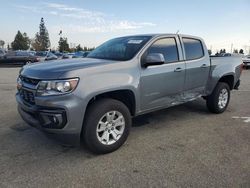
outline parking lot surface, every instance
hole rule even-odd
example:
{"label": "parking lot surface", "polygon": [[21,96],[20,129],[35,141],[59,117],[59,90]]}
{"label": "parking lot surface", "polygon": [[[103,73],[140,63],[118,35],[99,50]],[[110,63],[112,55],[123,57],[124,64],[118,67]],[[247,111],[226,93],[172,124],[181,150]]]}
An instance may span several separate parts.
{"label": "parking lot surface", "polygon": [[134,119],[130,135],[125,145],[113,153],[97,156],[80,147],[66,147],[53,140],[46,137],[42,132],[30,127],[23,122],[17,113],[15,100],[16,84],[16,78],[20,68],[0,68],[0,91],[1,95],[0,110],[0,187],[250,187],[250,70],[245,70],[241,78],[242,82],[239,90],[232,92],[230,105],[225,113],[218,115],[209,113],[205,105],[205,101],[201,99],[178,106],[141,116]]}

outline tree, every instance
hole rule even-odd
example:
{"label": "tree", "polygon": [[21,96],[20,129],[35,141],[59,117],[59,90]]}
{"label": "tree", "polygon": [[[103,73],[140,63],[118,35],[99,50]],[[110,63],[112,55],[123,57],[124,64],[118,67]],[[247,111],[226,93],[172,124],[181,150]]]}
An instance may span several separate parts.
{"label": "tree", "polygon": [[222,54],[222,53],[226,53],[226,50],[225,49],[221,49],[219,53]]}
{"label": "tree", "polygon": [[245,54],[244,53],[243,49],[240,49],[239,53],[241,54]]}
{"label": "tree", "polygon": [[3,48],[4,48],[4,46],[5,42],[2,40],[0,40],[0,47]]}
{"label": "tree", "polygon": [[88,51],[92,51],[96,48],[94,47],[90,47],[92,48],[88,48]]}
{"label": "tree", "polygon": [[238,53],[238,49],[234,49],[233,53]]}
{"label": "tree", "polygon": [[83,51],[83,49],[80,45],[80,43],[77,47],[76,45],[76,51]]}
{"label": "tree", "polygon": [[30,37],[28,37],[26,32],[24,32],[23,35],[24,39],[27,43],[30,48],[31,41],[32,40],[28,38]]}
{"label": "tree", "polygon": [[12,49],[15,50],[28,50],[30,45],[30,39],[28,37],[26,33],[24,33],[22,34],[18,29],[18,31],[13,42],[11,44]]}
{"label": "tree", "polygon": [[60,37],[59,42],[58,41],[59,47],[58,48],[60,52],[69,51],[69,45],[67,41],[67,38],[63,37]]}
{"label": "tree", "polygon": [[41,18],[41,20],[39,28],[39,32],[36,33],[34,41],[32,42],[32,46],[35,50],[40,51],[44,51],[48,50],[48,49],[50,46],[49,34],[45,26],[45,23],[43,18]]}
{"label": "tree", "polygon": [[83,50],[86,51],[91,51],[95,49],[95,47],[88,47],[84,46]]}

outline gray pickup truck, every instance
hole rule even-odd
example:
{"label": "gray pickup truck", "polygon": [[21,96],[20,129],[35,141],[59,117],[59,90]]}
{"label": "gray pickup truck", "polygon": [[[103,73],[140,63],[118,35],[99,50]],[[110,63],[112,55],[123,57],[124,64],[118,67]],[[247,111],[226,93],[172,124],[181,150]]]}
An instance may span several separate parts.
{"label": "gray pickup truck", "polygon": [[92,151],[96,153],[107,153],[118,149],[127,139],[131,125],[131,118],[143,114],[164,108],[180,104],[202,97],[207,101],[208,110],[214,113],[221,113],[225,111],[228,105],[230,97],[230,91],[239,87],[242,68],[242,59],[235,57],[210,57],[205,44],[201,38],[186,35],[168,34],[156,34],[152,35],[139,35],[116,38],[104,43],[89,54],[86,58],[62,60],[25,65],[20,71],[17,81],[17,91],[16,98],[20,115],[27,123],[61,138],[65,141],[74,141],[78,143],[83,143]]}

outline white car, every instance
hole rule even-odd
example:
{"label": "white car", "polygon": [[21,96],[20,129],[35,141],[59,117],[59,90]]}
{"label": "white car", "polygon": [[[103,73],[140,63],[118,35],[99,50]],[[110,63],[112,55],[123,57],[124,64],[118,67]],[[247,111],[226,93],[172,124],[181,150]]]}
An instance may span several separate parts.
{"label": "white car", "polygon": [[39,51],[34,54],[37,56],[38,56],[38,60],[41,61],[46,61],[55,60],[59,58],[51,52],[49,51]]}
{"label": "white car", "polygon": [[248,55],[244,57],[243,56],[242,60],[244,64],[244,65],[247,69],[250,65],[250,55]]}

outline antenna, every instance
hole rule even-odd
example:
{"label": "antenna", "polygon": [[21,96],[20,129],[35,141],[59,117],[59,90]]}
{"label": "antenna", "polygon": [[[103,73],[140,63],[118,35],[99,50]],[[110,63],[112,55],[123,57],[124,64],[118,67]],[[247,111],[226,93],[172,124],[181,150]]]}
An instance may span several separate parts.
{"label": "antenna", "polygon": [[176,34],[180,33],[179,32],[179,30],[177,30]]}

